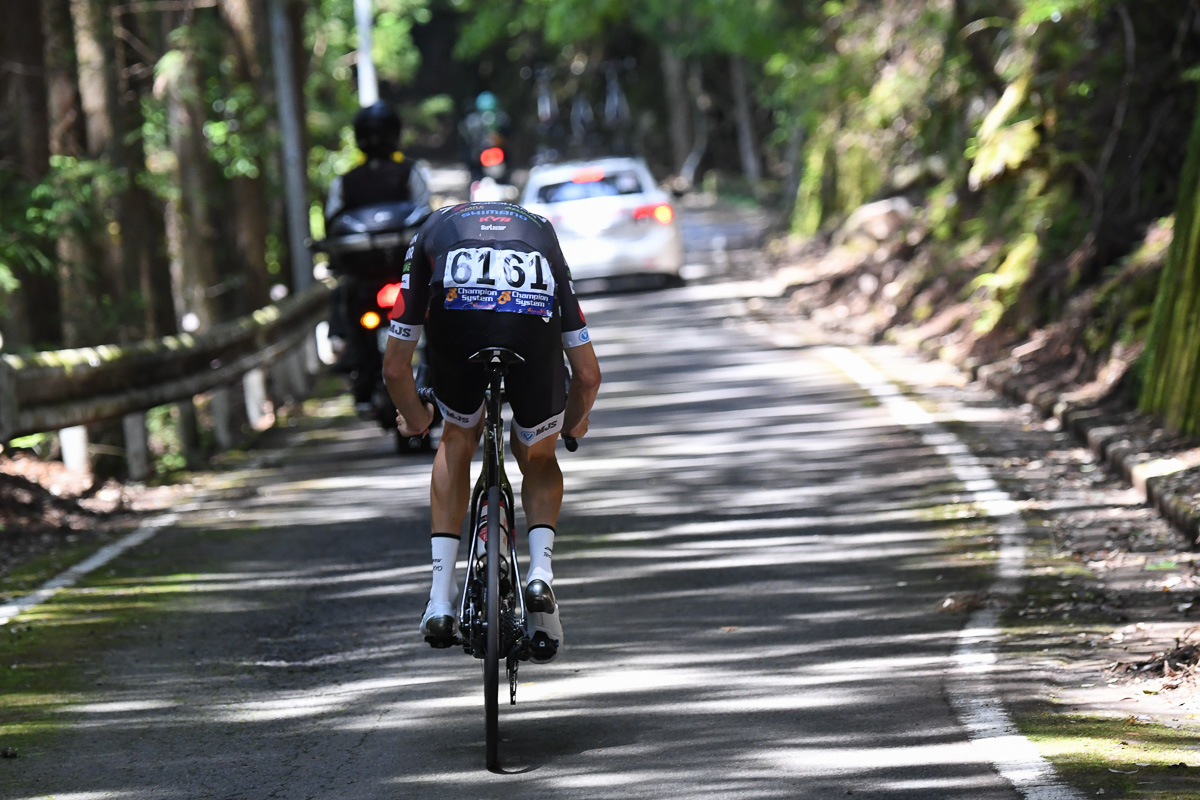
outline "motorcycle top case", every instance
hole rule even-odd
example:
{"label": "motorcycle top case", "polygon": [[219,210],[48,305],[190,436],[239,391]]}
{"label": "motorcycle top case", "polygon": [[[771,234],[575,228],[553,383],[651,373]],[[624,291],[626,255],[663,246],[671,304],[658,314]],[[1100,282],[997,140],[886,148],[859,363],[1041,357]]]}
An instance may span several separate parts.
{"label": "motorcycle top case", "polygon": [[405,202],[389,202],[363,206],[343,211],[329,220],[324,247],[331,260],[330,268],[336,273],[364,277],[373,275],[396,272],[402,264],[408,244],[419,226],[432,212],[428,206]]}

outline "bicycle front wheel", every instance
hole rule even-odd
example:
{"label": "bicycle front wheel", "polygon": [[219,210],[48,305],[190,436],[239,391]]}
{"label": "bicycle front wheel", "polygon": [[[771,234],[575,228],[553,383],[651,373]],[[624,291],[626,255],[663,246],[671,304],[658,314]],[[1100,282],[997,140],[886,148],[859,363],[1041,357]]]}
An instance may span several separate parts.
{"label": "bicycle front wheel", "polygon": [[498,723],[499,667],[501,657],[500,583],[499,572],[501,555],[500,538],[501,538],[499,488],[493,485],[488,492],[488,516],[486,549],[487,557],[486,618],[486,646],[484,662],[484,689],[487,768],[492,771],[498,770],[498,746],[499,742]]}

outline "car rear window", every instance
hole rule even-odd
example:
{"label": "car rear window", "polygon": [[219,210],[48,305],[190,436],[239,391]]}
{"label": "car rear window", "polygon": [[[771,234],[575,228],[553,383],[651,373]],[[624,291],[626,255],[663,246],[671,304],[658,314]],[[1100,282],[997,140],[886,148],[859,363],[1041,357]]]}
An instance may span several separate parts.
{"label": "car rear window", "polygon": [[589,198],[636,194],[643,191],[642,183],[635,172],[627,170],[605,172],[601,170],[581,169],[570,181],[548,184],[537,190],[537,201],[544,203],[556,203]]}

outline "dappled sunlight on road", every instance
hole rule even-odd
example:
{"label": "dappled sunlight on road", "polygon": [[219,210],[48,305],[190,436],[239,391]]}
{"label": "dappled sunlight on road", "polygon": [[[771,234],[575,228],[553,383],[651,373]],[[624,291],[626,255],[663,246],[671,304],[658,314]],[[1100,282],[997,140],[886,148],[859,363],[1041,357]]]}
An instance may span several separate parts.
{"label": "dappled sunlight on road", "polygon": [[[818,359],[774,351],[736,327],[737,303],[706,287],[585,302],[606,379],[588,435],[578,453],[560,455],[568,491],[555,548],[555,575],[566,634],[565,654],[552,665],[522,665],[517,706],[501,705],[502,760],[510,775],[485,772],[480,665],[457,648],[434,652],[415,631],[428,589],[427,457],[398,461],[383,440],[355,459],[312,451],[256,474],[236,501],[200,503],[172,536],[194,543],[195,569],[184,576],[154,572],[152,562],[136,579],[164,603],[150,629],[155,641],[117,651],[106,664],[105,686],[62,708],[88,746],[76,750],[97,766],[82,786],[46,785],[61,797],[188,797],[175,791],[196,768],[238,784],[240,797],[303,796],[286,789],[303,776],[306,796],[372,798],[540,796],[645,800],[677,798],[1015,798],[1015,794],[968,743],[943,693],[963,615],[938,610],[947,594],[981,591],[990,574],[987,522],[976,515],[940,456]],[[141,749],[124,772],[101,769],[133,740]],[[117,592],[130,585],[120,576],[91,590]],[[203,752],[188,752],[172,742],[210,742]]]}

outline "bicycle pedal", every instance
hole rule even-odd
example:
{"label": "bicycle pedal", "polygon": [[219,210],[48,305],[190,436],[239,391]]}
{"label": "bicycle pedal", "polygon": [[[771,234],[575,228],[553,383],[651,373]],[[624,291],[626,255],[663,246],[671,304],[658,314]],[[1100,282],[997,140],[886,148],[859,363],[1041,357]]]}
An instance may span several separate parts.
{"label": "bicycle pedal", "polygon": [[432,647],[436,649],[445,649],[462,644],[462,640],[458,636],[450,637],[445,637],[425,636],[425,641]]}
{"label": "bicycle pedal", "polygon": [[529,644],[529,659],[535,663],[548,663],[556,658],[559,650],[559,641],[551,638],[545,632],[537,631]]}

